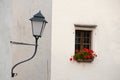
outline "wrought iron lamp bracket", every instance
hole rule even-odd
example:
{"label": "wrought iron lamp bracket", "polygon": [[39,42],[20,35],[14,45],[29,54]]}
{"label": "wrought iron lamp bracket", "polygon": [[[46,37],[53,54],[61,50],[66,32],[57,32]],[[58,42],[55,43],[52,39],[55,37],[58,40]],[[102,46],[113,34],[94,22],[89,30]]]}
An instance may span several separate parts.
{"label": "wrought iron lamp bracket", "polygon": [[39,37],[35,37],[35,44],[31,44],[27,43],[16,42],[10,41],[10,43],[14,44],[27,45],[35,46],[35,50],[33,55],[29,58],[25,60],[19,62],[14,65],[11,70],[11,77],[13,77],[17,76],[17,73],[14,73],[13,70],[19,65],[30,60],[35,56],[37,51],[38,41]]}

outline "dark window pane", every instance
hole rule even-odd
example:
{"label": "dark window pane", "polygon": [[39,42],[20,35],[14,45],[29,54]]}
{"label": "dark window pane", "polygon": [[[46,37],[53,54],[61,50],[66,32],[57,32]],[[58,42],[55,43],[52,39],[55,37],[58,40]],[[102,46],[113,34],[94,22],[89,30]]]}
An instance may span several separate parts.
{"label": "dark window pane", "polygon": [[76,50],[80,50],[80,44],[75,44],[75,50],[78,49]]}
{"label": "dark window pane", "polygon": [[80,37],[80,35],[81,35],[79,30],[76,30],[76,37]]}
{"label": "dark window pane", "polygon": [[80,38],[76,38],[75,41],[75,43],[80,43]]}
{"label": "dark window pane", "polygon": [[84,31],[84,36],[85,38],[89,38],[90,34],[90,31]]}
{"label": "dark window pane", "polygon": [[84,43],[89,43],[89,38],[84,38]]}

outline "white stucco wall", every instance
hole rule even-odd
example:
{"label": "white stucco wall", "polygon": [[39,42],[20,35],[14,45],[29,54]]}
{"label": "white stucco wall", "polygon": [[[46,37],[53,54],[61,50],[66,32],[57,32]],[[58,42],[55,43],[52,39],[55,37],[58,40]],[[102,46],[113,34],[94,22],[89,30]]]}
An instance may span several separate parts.
{"label": "white stucco wall", "polygon": [[[42,38],[39,39],[38,48],[36,56],[31,60],[16,67],[14,70],[15,73],[17,73],[19,74],[12,79],[15,80],[49,80],[50,78],[50,59],[51,59],[50,55],[51,51],[50,47],[51,43],[51,10],[52,12],[51,4],[51,0],[17,0],[13,0],[13,25],[11,30],[12,34],[11,33],[12,39],[11,39],[12,41],[23,42],[33,44],[34,44],[34,37],[32,35],[31,23],[29,19],[40,10],[41,10],[41,12],[45,17],[48,22],[44,31]],[[12,50],[13,57],[13,61],[12,65],[13,65],[32,56],[34,51],[34,47],[33,46],[17,45],[12,44],[11,46]]]}
{"label": "white stucco wall", "polygon": [[[120,31],[120,21],[119,23],[120,17],[120,1],[118,0],[53,0],[53,5],[52,25],[52,43],[51,72],[51,80],[120,80],[120,75],[119,77],[120,71],[120,50],[119,52],[120,46],[120,42],[119,37]],[[75,35],[74,33],[75,29],[74,24],[93,24],[98,25],[93,34],[93,50],[97,53],[98,57],[96,58],[95,59],[93,63],[82,63],[70,62],[69,59],[74,53],[74,42]]]}
{"label": "white stucco wall", "polygon": [[11,60],[10,45],[10,28],[12,24],[12,20],[11,22],[12,16],[12,9],[11,0],[0,0],[0,80],[10,80],[11,78],[10,72],[11,66]]}

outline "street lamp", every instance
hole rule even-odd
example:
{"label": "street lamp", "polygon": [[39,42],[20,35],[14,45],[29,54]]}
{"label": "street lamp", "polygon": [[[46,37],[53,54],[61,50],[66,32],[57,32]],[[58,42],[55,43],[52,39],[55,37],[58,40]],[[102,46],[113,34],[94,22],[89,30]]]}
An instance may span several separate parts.
{"label": "street lamp", "polygon": [[[30,19],[31,20],[31,24],[32,24],[32,32],[35,39],[35,51],[34,51],[34,54],[31,57],[16,64],[12,67],[12,69],[11,69],[11,77],[13,77],[16,76],[18,74],[13,72],[14,69],[15,69],[16,66],[18,66],[19,64],[26,62],[30,60],[36,55],[36,52],[37,52],[38,41],[39,37],[41,37],[42,36],[43,30],[44,30],[45,26],[46,25],[47,21],[45,20],[45,17],[41,13],[40,11],[36,14]],[[19,42],[13,42],[11,41],[11,43],[22,44],[22,45],[31,45],[31,44],[28,44],[28,43],[19,43]],[[32,45],[33,45],[33,44]]]}

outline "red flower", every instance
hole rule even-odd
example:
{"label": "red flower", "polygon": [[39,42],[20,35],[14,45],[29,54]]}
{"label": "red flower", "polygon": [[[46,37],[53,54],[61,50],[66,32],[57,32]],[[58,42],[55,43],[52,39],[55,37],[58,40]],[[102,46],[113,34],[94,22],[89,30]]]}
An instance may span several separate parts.
{"label": "red flower", "polygon": [[83,48],[84,51],[89,52],[89,49],[85,48]]}
{"label": "red flower", "polygon": [[70,58],[70,61],[74,60],[72,59],[74,58]]}
{"label": "red flower", "polygon": [[75,53],[78,53],[79,51],[80,50],[75,50]]}
{"label": "red flower", "polygon": [[87,59],[91,59],[93,57],[91,56],[86,56],[83,58]]}
{"label": "red flower", "polygon": [[89,53],[93,53],[93,50],[89,50]]}
{"label": "red flower", "polygon": [[92,56],[87,56],[87,59],[90,59],[91,57]]}

